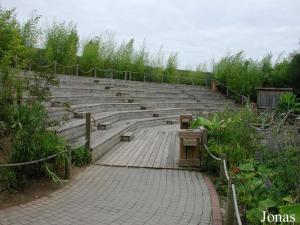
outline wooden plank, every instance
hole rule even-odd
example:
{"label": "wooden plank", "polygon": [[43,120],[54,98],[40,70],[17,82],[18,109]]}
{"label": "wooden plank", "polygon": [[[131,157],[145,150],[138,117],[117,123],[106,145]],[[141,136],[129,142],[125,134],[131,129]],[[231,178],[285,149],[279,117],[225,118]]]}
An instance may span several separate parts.
{"label": "wooden plank", "polygon": [[169,168],[174,168],[174,162],[175,148],[176,132],[174,131],[172,131],[172,134],[170,142],[169,150],[168,155],[167,162],[166,166]]}
{"label": "wooden plank", "polygon": [[161,160],[160,167],[162,168],[166,168],[167,166],[167,162],[168,156],[170,149],[170,143],[172,134],[171,131],[168,131],[167,136],[168,136],[166,142],[165,146],[163,150],[163,154]]}
{"label": "wooden plank", "polygon": [[157,153],[159,149],[159,145],[160,147],[162,140],[163,142],[163,135],[160,134],[162,133],[158,131],[157,133],[158,137],[158,139],[154,146],[153,147],[152,152],[151,150],[151,155],[147,164],[147,167],[153,167],[153,164],[156,158]]}
{"label": "wooden plank", "polygon": [[153,129],[149,129],[150,131],[147,136],[145,141],[141,147],[140,145],[141,152],[140,150],[139,156],[138,156],[133,164],[135,166],[141,166],[143,162],[143,160],[148,153],[150,149],[149,148],[151,145],[156,136],[156,130],[152,128]]}
{"label": "wooden plank", "polygon": [[163,140],[160,146],[159,147],[157,155],[152,167],[157,168],[160,166],[161,160],[164,150],[164,148],[166,144],[167,136],[168,138],[167,132],[163,131],[164,132],[161,132],[163,136]]}
{"label": "wooden plank", "polygon": [[119,164],[123,165],[127,165],[129,160],[130,160],[132,153],[132,149],[136,148],[134,147],[136,146],[142,141],[142,137],[143,137],[145,133],[144,129],[141,133],[139,138],[134,140],[134,141],[128,144],[128,148],[124,151],[123,150],[123,154],[121,154],[119,159],[118,162]]}
{"label": "wooden plank", "polygon": [[124,142],[128,141],[126,142],[133,140],[134,136],[134,132],[127,132],[122,135],[121,136],[121,141],[126,141]]}
{"label": "wooden plank", "polygon": [[145,147],[149,146],[147,153],[146,153],[144,158],[143,156],[143,160],[141,164],[142,167],[146,167],[149,161],[155,145],[157,142],[159,138],[159,135],[157,133],[157,129],[154,128],[153,130],[154,132],[154,139],[151,141],[149,141],[148,145]]}

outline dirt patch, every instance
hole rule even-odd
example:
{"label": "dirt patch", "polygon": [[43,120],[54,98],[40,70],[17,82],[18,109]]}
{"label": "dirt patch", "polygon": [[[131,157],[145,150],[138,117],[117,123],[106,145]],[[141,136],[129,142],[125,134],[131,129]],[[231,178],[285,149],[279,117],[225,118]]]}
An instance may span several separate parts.
{"label": "dirt patch", "polygon": [[[5,191],[0,193],[0,210],[14,206],[20,205],[49,195],[55,191],[63,187],[55,184],[50,181],[50,180],[46,178],[42,178],[41,180],[35,181],[30,184],[23,190],[18,192],[14,191],[14,192]],[[71,180],[74,180],[75,177],[86,169],[86,167],[80,167],[82,168],[74,167],[73,167],[71,171]]]}

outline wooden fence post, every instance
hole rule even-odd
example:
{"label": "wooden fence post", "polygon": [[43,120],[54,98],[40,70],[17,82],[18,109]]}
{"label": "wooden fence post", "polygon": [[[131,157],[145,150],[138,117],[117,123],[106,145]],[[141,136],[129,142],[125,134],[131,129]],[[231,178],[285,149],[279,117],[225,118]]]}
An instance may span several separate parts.
{"label": "wooden fence post", "polygon": [[161,78],[161,83],[165,83],[163,81],[163,74]]}
{"label": "wooden fence post", "polygon": [[97,76],[97,68],[95,66],[94,71],[94,78],[98,77]]}
{"label": "wooden fence post", "polygon": [[219,168],[220,172],[220,179],[222,184],[224,184],[226,180],[225,170],[224,165],[225,163],[223,162],[226,162],[226,157],[223,153],[221,156],[220,166],[220,170]]}
{"label": "wooden fence post", "polygon": [[225,225],[233,225],[234,223],[234,204],[233,199],[232,186],[235,182],[234,178],[230,177],[229,176],[228,186],[227,197],[227,201],[226,218]]}
{"label": "wooden fence post", "polygon": [[145,77],[146,79],[145,74],[144,72],[144,76],[143,79],[145,83]]}
{"label": "wooden fence post", "polygon": [[70,177],[71,169],[72,160],[71,151],[72,151],[71,146],[67,146],[67,156],[65,164],[65,179],[69,180],[71,176]]}
{"label": "wooden fence post", "polygon": [[90,151],[91,137],[91,114],[92,113],[88,112],[86,114],[86,136],[85,140],[86,142],[85,146],[88,151]]}
{"label": "wooden fence post", "polygon": [[79,74],[79,64],[77,64],[76,67],[76,76],[80,75]]}
{"label": "wooden fence post", "polygon": [[229,89],[227,85],[226,87],[226,95],[228,98],[229,94]]}
{"label": "wooden fence post", "polygon": [[113,69],[111,69],[111,77],[113,80],[114,74]]}
{"label": "wooden fence post", "polygon": [[57,63],[58,62],[54,61],[54,74],[57,74]]}
{"label": "wooden fence post", "polygon": [[201,159],[201,167],[204,168],[204,166],[206,163],[207,162],[206,157],[206,150],[203,148],[205,148],[204,145],[207,145],[207,129],[203,128],[202,133],[201,144],[202,142],[201,152],[201,156],[200,161]]}

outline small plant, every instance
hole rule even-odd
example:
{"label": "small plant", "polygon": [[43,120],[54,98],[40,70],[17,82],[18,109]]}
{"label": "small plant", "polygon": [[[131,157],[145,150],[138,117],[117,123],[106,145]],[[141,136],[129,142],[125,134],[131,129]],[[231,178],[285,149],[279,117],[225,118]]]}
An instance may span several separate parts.
{"label": "small plant", "polygon": [[74,149],[72,152],[72,163],[75,165],[80,167],[89,164],[91,161],[91,153],[83,147],[81,147]]}
{"label": "small plant", "polygon": [[286,113],[299,113],[300,111],[300,102],[296,95],[291,92],[289,92],[284,94],[283,94],[280,96],[278,108],[279,112]]}

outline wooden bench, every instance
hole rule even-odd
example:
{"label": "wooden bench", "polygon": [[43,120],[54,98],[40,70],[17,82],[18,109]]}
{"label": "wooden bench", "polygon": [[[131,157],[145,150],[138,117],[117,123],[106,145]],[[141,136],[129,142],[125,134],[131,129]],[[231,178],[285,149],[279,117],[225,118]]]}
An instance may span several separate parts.
{"label": "wooden bench", "polygon": [[107,121],[109,122],[98,123],[97,128],[97,130],[108,130],[108,129],[112,128],[112,126],[113,122],[111,121]]}
{"label": "wooden bench", "polygon": [[128,132],[124,133],[121,137],[121,141],[123,142],[127,142],[131,141],[134,137],[134,132]]}

